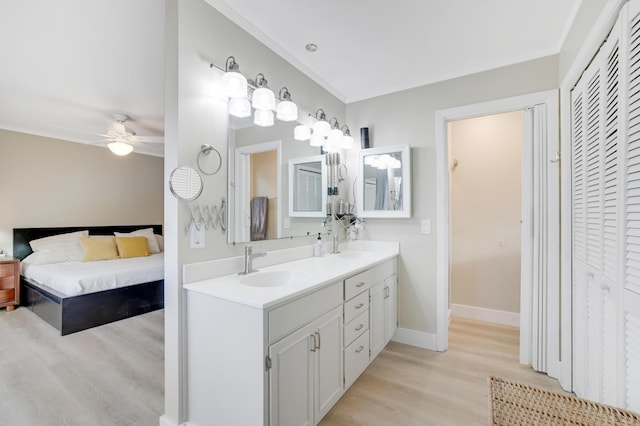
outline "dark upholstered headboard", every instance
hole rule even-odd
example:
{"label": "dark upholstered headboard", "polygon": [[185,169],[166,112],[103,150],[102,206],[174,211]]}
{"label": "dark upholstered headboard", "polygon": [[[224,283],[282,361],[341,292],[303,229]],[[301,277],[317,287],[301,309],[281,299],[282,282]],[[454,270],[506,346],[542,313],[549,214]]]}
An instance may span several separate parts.
{"label": "dark upholstered headboard", "polygon": [[13,229],[13,256],[22,260],[32,252],[29,241],[49,236],[84,230],[89,230],[89,235],[113,235],[113,232],[121,232],[125,233],[134,231],[140,229],[149,228],[153,228],[156,234],[162,235],[162,225],[126,225],[122,226],[94,226],[39,228],[17,228]]}

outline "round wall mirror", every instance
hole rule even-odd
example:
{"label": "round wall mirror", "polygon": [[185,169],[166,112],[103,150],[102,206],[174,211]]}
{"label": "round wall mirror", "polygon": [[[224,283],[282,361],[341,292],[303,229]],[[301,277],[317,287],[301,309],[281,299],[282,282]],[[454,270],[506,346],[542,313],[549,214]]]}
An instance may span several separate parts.
{"label": "round wall mirror", "polygon": [[199,197],[202,191],[203,187],[202,179],[197,171],[189,167],[177,167],[172,173],[170,177],[170,189],[173,195],[182,200],[191,201]]}

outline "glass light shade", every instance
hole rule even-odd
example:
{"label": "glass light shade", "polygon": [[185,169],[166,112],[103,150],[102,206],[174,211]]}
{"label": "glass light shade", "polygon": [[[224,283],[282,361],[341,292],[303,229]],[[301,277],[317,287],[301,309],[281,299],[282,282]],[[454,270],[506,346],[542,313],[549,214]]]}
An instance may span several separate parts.
{"label": "glass light shade", "polygon": [[315,147],[319,147],[325,144],[325,137],[319,135],[314,132],[311,137],[310,140],[310,145]]}
{"label": "glass light shade", "polygon": [[240,97],[238,98],[230,98],[228,106],[228,113],[233,116],[242,118],[251,116],[251,105],[249,100],[245,97]]}
{"label": "glass light shade", "polygon": [[341,147],[344,149],[351,149],[353,148],[354,140],[352,136],[348,135],[344,135],[341,142]]}
{"label": "glass light shade", "polygon": [[328,136],[330,131],[331,131],[331,125],[325,120],[320,120],[315,123],[314,122],[313,129],[314,135],[322,136],[323,137]]}
{"label": "glass light shade", "polygon": [[107,145],[110,150],[115,154],[119,156],[123,156],[127,155],[133,151],[133,146],[127,143],[119,141],[114,141],[116,142],[112,142]]}
{"label": "glass light shade", "polygon": [[326,141],[323,147],[323,149],[327,152],[335,152],[339,150],[339,145],[333,140],[329,137]]}
{"label": "glass light shade", "polygon": [[301,141],[307,140],[311,138],[311,129],[305,125],[300,124],[294,128],[294,139]]}
{"label": "glass light shade", "polygon": [[222,85],[224,89],[227,96],[233,98],[239,98],[247,96],[248,90],[247,81],[245,77],[240,73],[236,71],[227,71],[222,77]]}
{"label": "glass light shade", "polygon": [[274,115],[273,111],[269,110],[263,110],[257,109],[254,114],[254,124],[258,126],[265,127],[274,126]]}
{"label": "glass light shade", "polygon": [[269,88],[265,87],[260,87],[253,92],[252,99],[252,104],[253,108],[260,110],[271,110],[275,109],[275,96],[273,92]]}
{"label": "glass light shade", "polygon": [[294,102],[287,100],[282,101],[278,104],[276,112],[277,112],[276,117],[278,120],[285,121],[293,121],[297,120],[298,116],[298,110],[297,106]]}
{"label": "glass light shade", "polygon": [[328,138],[328,142],[332,144],[332,146],[339,147],[341,144],[343,136],[344,136],[343,133],[340,129],[334,128],[329,132]]}

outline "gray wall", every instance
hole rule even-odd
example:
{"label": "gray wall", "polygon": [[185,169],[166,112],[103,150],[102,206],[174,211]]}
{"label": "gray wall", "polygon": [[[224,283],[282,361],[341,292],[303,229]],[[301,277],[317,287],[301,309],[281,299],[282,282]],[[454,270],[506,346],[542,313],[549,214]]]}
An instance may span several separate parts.
{"label": "gray wall", "polygon": [[[435,230],[438,225],[436,215],[435,113],[439,110],[558,88],[558,56],[553,56],[417,88],[347,105],[347,122],[351,128],[371,127],[373,147],[408,143],[412,148],[412,162],[413,214],[411,219],[366,220],[365,238],[377,240],[399,240],[401,255],[399,267],[399,327],[434,334],[436,330],[436,240]],[[431,219],[433,232],[429,235],[420,234],[420,219]],[[356,170],[352,164],[349,170]]]}
{"label": "gray wall", "polygon": [[163,224],[163,158],[137,154],[119,157],[103,147],[86,145],[4,130],[0,130],[0,201],[0,248],[12,252],[12,229],[22,227],[48,227],[90,225],[112,225]]}

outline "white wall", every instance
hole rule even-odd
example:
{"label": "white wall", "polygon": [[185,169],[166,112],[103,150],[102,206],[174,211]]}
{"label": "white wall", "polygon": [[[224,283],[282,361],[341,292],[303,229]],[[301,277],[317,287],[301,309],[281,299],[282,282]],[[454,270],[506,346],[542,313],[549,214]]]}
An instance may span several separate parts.
{"label": "white wall", "polygon": [[12,228],[105,225],[163,224],[163,159],[139,154],[118,157],[103,147],[86,145],[4,130],[0,131],[0,247],[11,253],[13,244]]}
{"label": "white wall", "polygon": [[520,311],[520,251],[522,124],[522,112],[517,111],[451,122],[449,128],[452,146],[450,162],[458,161],[450,174],[452,243],[451,271],[452,304],[462,305],[516,313]]}
{"label": "white wall", "polygon": [[[373,130],[372,147],[407,143],[412,146],[413,190],[412,198],[413,202],[412,217],[408,219],[367,220],[363,236],[368,239],[400,241],[399,285],[399,327],[420,332],[424,342],[436,334],[436,233],[428,235],[420,234],[420,219],[432,220],[432,229],[437,229],[436,214],[435,113],[439,110],[558,88],[558,58],[553,56],[392,94],[347,105],[347,122],[351,128],[369,127]],[[350,157],[352,162],[358,154],[354,152]],[[355,171],[353,163],[349,168]]]}

